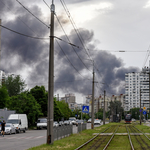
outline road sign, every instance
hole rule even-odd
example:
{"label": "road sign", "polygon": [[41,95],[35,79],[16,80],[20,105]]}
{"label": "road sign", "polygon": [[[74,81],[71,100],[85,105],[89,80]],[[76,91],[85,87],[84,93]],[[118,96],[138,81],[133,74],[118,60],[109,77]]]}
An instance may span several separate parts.
{"label": "road sign", "polygon": [[144,111],[146,108],[147,107],[143,107]]}
{"label": "road sign", "polygon": [[145,111],[143,111],[143,113],[145,116],[147,112]]}
{"label": "road sign", "polygon": [[138,110],[141,112],[142,112],[142,109]]}
{"label": "road sign", "polygon": [[89,113],[89,106],[82,106],[82,112],[85,113]]}

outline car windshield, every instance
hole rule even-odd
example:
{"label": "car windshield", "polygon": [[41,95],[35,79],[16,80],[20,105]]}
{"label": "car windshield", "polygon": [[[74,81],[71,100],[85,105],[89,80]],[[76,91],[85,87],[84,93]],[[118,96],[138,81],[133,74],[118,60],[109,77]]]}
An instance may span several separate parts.
{"label": "car windshield", "polygon": [[7,120],[7,123],[18,124],[22,121],[19,119],[10,119],[12,120]]}
{"label": "car windshield", "polygon": [[68,120],[74,121],[76,119],[71,118]]}
{"label": "car windshield", "polygon": [[38,121],[36,122],[41,123],[47,123],[47,119],[38,119]]}
{"label": "car windshield", "polygon": [[11,127],[11,125],[6,124],[6,127]]}

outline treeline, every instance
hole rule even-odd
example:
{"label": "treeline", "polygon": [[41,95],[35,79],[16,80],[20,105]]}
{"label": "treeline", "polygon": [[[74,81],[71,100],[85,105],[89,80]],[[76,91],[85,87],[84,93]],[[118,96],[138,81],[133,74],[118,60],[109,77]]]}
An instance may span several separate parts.
{"label": "treeline", "polygon": [[[11,75],[7,77],[0,88],[0,109],[7,108],[10,110],[14,110],[17,112],[15,113],[27,114],[29,126],[33,126],[39,117],[47,117],[47,108],[48,96],[48,92],[46,91],[44,86],[36,86],[33,88],[29,90],[24,90],[26,89],[26,85],[24,80],[19,75],[13,76],[15,75]],[[58,121],[63,119],[65,120],[72,116],[74,117],[74,112],[72,112],[69,108],[67,103],[64,102],[66,101],[57,101],[55,97],[54,98],[54,120]]]}

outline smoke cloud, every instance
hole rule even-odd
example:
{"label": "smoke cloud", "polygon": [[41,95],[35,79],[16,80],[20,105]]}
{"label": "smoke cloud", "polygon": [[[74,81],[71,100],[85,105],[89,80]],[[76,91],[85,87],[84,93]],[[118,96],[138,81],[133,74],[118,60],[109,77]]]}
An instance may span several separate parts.
{"label": "smoke cloud", "polygon": [[[79,48],[73,47],[66,43],[58,40],[61,47],[61,49],[55,39],[55,91],[60,90],[65,94],[68,89],[72,92],[86,95],[91,94],[92,88],[92,75],[93,69],[92,62],[88,59],[93,59],[96,67],[95,68],[96,76],[95,81],[99,85],[97,89],[99,92],[105,89],[111,94],[119,94],[124,93],[124,81],[125,73],[139,71],[139,68],[131,67],[125,68],[122,60],[114,55],[110,53],[105,51],[99,50],[96,47],[94,36],[94,32],[83,28],[79,30],[87,48],[91,48],[93,50],[97,50],[97,52],[92,51],[88,51],[84,49],[75,31],[73,29],[68,36],[71,42],[81,47]],[[7,73],[13,73],[20,74],[25,77],[27,84],[30,89],[36,85],[45,85],[47,90],[48,77],[49,47],[49,40],[37,40],[29,38],[13,33],[2,28],[2,33],[1,37],[2,43],[1,63],[0,69],[4,70]],[[5,2],[5,6],[0,5],[0,9],[3,13],[9,9],[11,5],[11,13],[13,12],[17,14],[13,19],[9,18],[9,19],[2,18],[2,25],[3,25],[14,30],[31,36],[42,37],[49,37],[49,29],[38,21],[31,15],[27,12],[23,10],[19,7],[15,5],[10,1],[2,1]],[[44,17],[41,10],[38,6],[32,5],[30,8],[38,18],[43,19]],[[65,24],[69,23],[63,16],[59,16],[60,20]],[[60,38],[66,41],[68,40],[63,34]],[[56,28],[57,31],[57,25]]]}

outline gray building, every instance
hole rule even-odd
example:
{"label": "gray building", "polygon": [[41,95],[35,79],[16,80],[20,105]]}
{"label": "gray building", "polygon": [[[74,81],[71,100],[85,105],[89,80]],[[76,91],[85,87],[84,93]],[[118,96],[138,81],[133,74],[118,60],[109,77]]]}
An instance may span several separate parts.
{"label": "gray building", "polygon": [[5,120],[6,122],[10,114],[15,114],[16,111],[14,110],[7,110],[7,108],[3,108],[5,109],[0,109],[0,121]]}

